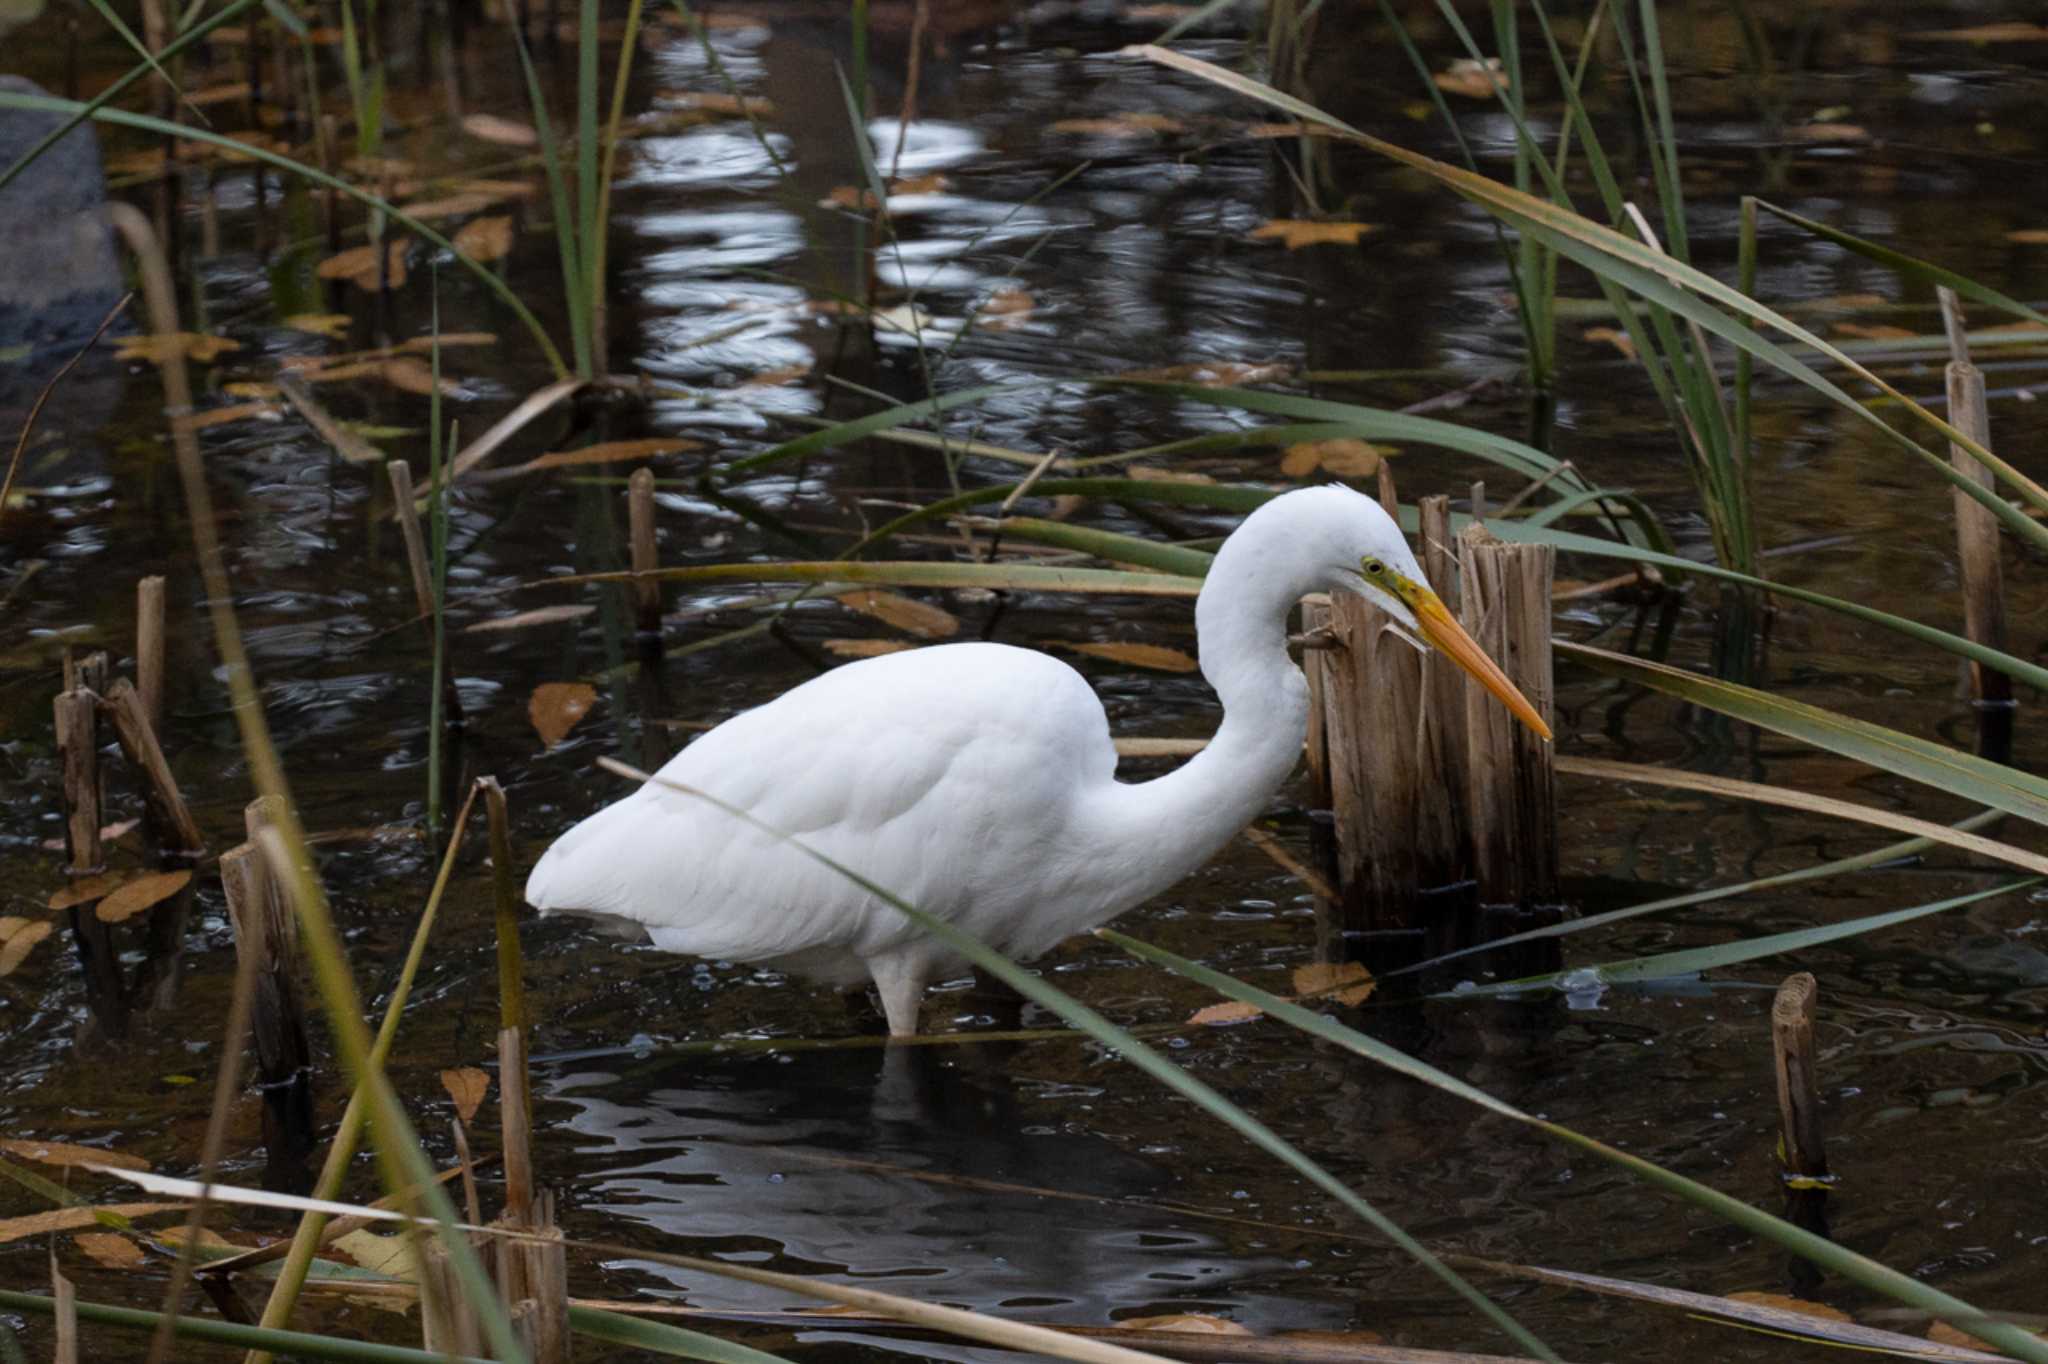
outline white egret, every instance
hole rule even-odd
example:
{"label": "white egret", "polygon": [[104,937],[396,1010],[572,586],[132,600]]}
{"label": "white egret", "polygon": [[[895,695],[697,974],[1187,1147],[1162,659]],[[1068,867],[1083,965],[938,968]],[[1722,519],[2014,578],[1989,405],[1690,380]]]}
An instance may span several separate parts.
{"label": "white egret", "polygon": [[[1549,737],[1545,721],[1451,616],[1426,582],[1396,523],[1372,500],[1345,487],[1290,491],[1255,510],[1221,546],[1195,605],[1201,668],[1223,704],[1223,721],[1206,749],[1172,773],[1141,783],[1120,783],[1105,711],[1079,672],[1040,652],[992,643],[958,643],[875,657],[836,668],[703,734],[657,775],[716,796],[1011,956],[1031,957],[1154,896],[1196,869],[1263,809],[1302,755],[1309,704],[1306,680],[1287,652],[1288,611],[1307,593],[1356,591],[1463,667],[1532,729]],[[872,978],[893,1035],[914,1034],[925,983],[961,963],[892,908],[810,857],[706,803],[653,781],[569,830],[532,870],[525,895],[536,908],[634,920],[658,948],[700,957],[766,964],[845,988]]]}

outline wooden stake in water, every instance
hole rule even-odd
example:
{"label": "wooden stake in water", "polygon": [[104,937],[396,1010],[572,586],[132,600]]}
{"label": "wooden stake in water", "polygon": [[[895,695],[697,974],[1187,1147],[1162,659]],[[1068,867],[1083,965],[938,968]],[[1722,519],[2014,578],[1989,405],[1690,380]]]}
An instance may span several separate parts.
{"label": "wooden stake in water", "polygon": [[[1993,512],[1958,488],[1952,490],[1966,630],[1972,642],[2003,651],[2008,647],[1998,521]],[[1950,420],[1957,430],[1987,450],[1991,446],[1983,374],[1969,359],[1964,322],[1956,295],[1946,287],[1938,290],[1952,358],[1945,368]],[[1980,752],[2003,762],[2009,754],[2013,691],[2010,677],[1973,662],[1968,665],[1974,698],[1984,710],[1980,719]],[[1964,446],[1951,442],[1951,462],[1956,470],[1986,489],[1995,487],[1991,473]]]}
{"label": "wooden stake in water", "polygon": [[[1440,888],[1472,877],[1467,793],[1465,675],[1451,660],[1433,650],[1422,655],[1417,768],[1420,783],[1415,831],[1418,865],[1424,888]],[[1454,615],[1459,611],[1456,546],[1448,497],[1434,495],[1418,502],[1418,550],[1426,578]]]}
{"label": "wooden stake in water", "polygon": [[[654,476],[651,469],[643,467],[634,471],[629,480],[629,520],[632,568],[636,575],[650,575],[658,568],[655,523]],[[643,636],[659,636],[661,629],[661,592],[658,580],[650,576],[637,576],[634,583],[638,629]]]}
{"label": "wooden stake in water", "polygon": [[[1478,684],[1468,680],[1465,687],[1467,739],[1467,799],[1474,867],[1484,903],[1528,905],[1555,901],[1558,869],[1555,782],[1551,745],[1523,726]],[[1459,534],[1460,620],[1481,649],[1494,659],[1548,723],[1553,713],[1550,606],[1555,556],[1552,546],[1504,543],[1476,522]]]}
{"label": "wooden stake in water", "polygon": [[144,716],[152,730],[160,729],[162,720],[165,643],[165,578],[159,574],[138,579],[137,586],[136,665],[135,683]]}
{"label": "wooden stake in water", "polygon": [[1772,1038],[1781,1127],[1780,1154],[1788,1182],[1797,1188],[1800,1181],[1826,1181],[1828,1174],[1821,1120],[1821,1104],[1813,1032],[1818,983],[1813,975],[1802,972],[1789,977],[1778,988],[1771,1011]]}

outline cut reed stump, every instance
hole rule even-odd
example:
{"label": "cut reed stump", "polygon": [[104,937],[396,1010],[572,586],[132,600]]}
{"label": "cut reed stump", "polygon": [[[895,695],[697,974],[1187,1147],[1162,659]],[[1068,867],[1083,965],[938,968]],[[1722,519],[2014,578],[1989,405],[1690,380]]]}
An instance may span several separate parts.
{"label": "cut reed stump", "polygon": [[651,469],[643,466],[633,472],[629,480],[629,524],[632,568],[635,574],[634,589],[638,630],[642,638],[658,638],[661,632],[661,592],[658,580],[650,576],[658,567],[655,520],[654,475]]}
{"label": "cut reed stump", "polygon": [[239,959],[246,959],[255,991],[251,1003],[251,1036],[257,1059],[258,1084],[264,1100],[264,1136],[272,1183],[304,1185],[298,1163],[313,1147],[311,1060],[300,987],[298,927],[285,886],[261,848],[261,830],[273,821],[266,800],[259,798],[245,809],[248,841],[221,855],[220,872]]}
{"label": "cut reed stump", "polygon": [[[2000,551],[2000,533],[1996,514],[1960,488],[1952,489],[1966,634],[1975,643],[2004,652],[2008,646]],[[1988,410],[1982,373],[1970,362],[1962,313],[1955,293],[1942,287],[1938,292],[1952,357],[1945,370],[1950,422],[1961,433],[1985,449],[1990,449]],[[1979,755],[2001,762],[2009,760],[2015,703],[2010,676],[1972,661],[1967,665],[1971,690],[1979,711]],[[1956,471],[1985,489],[1996,488],[1991,473],[1962,443],[1950,442],[1951,462]]]}
{"label": "cut reed stump", "polygon": [[164,663],[165,653],[165,579],[160,574],[140,578],[137,583],[137,608],[135,684],[142,706],[142,714],[153,731],[162,725]]}
{"label": "cut reed stump", "polygon": [[101,707],[111,721],[125,760],[144,778],[145,817],[157,846],[164,857],[190,865],[205,854],[205,841],[164,756],[140,690],[125,678],[114,681]]}
{"label": "cut reed stump", "polygon": [[1813,1187],[1829,1178],[1821,1119],[1821,1103],[1814,1042],[1814,1020],[1818,986],[1814,975],[1803,972],[1788,977],[1777,990],[1771,1012],[1772,1040],[1780,1119],[1780,1154],[1788,1188]]}
{"label": "cut reed stump", "polygon": [[[1304,605],[1304,628],[1323,645],[1304,658],[1312,694],[1308,754],[1312,782],[1330,811],[1341,930],[1352,936],[1450,931],[1447,911],[1470,901],[1438,892],[1464,887],[1488,905],[1543,905],[1555,900],[1557,881],[1555,789],[1550,745],[1521,726],[1499,703],[1440,654],[1420,654],[1391,629],[1393,623],[1370,603],[1346,593],[1337,600],[1312,599]],[[1476,639],[1548,720],[1552,707],[1549,597],[1555,554],[1547,547],[1503,543],[1479,525],[1452,536],[1448,500],[1431,497],[1420,506],[1423,571]]]}
{"label": "cut reed stump", "polygon": [[55,739],[60,763],[66,823],[66,847],[69,871],[74,875],[88,875],[103,870],[101,838],[101,789],[98,759],[98,697],[92,690],[74,685],[56,696],[54,704]]}

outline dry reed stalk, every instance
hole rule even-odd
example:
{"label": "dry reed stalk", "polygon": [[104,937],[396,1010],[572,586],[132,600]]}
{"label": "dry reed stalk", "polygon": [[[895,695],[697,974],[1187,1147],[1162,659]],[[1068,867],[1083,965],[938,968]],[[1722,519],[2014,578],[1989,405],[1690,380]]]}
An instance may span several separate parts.
{"label": "dry reed stalk", "polygon": [[422,1343],[427,1350],[457,1357],[473,1358],[482,1354],[482,1325],[474,1306],[469,1302],[454,1272],[445,1246],[424,1232],[415,1233],[420,1294]]}
{"label": "dry reed stalk", "polygon": [[152,730],[159,728],[162,722],[165,639],[166,579],[161,575],[149,575],[137,581],[136,670],[136,689],[139,694],[143,716]]}
{"label": "dry reed stalk", "polygon": [[79,1364],[78,1323],[74,1285],[58,1268],[53,1248],[50,1257],[50,1267],[54,1313],[54,1331],[53,1364]]}
{"label": "dry reed stalk", "polygon": [[419,613],[423,617],[433,616],[434,597],[424,534],[419,517],[410,468],[405,461],[395,459],[387,462],[387,471],[394,495],[396,516],[400,527]]}
{"label": "dry reed stalk", "polygon": [[1817,991],[1816,978],[1803,972],[1788,977],[1778,989],[1771,1010],[1772,1040],[1780,1119],[1780,1156],[1789,1181],[1826,1180],[1828,1172],[1821,1121],[1821,1102],[1813,1033]]}
{"label": "dry reed stalk", "polygon": [[501,1027],[523,1029],[530,1023],[523,986],[523,956],[519,934],[521,896],[513,879],[508,807],[504,791],[493,775],[478,778],[475,784],[485,797],[488,824],[494,889]]}
{"label": "dry reed stalk", "polygon": [[145,783],[145,815],[158,847],[168,855],[195,860],[205,853],[205,841],[163,753],[139,690],[125,678],[114,681],[101,707],[112,721],[119,744],[127,762],[143,775]]}
{"label": "dry reed stalk", "polygon": [[506,1199],[505,1218],[515,1225],[524,1225],[535,1194],[531,1149],[530,1096],[526,1045],[523,1028],[501,1028],[498,1048],[502,1145],[505,1167]]}
{"label": "dry reed stalk", "polygon": [[[650,575],[658,569],[655,523],[654,475],[651,469],[643,466],[633,472],[629,480],[629,522],[632,567],[636,575]],[[636,576],[634,583],[638,629],[643,636],[659,636],[661,629],[661,592],[658,579],[648,576]]]}
{"label": "dry reed stalk", "polygon": [[98,765],[97,696],[87,688],[75,687],[58,694],[54,703],[55,735],[61,769],[69,872],[78,877],[104,869],[101,842],[100,778]]}
{"label": "dry reed stalk", "polygon": [[[1525,728],[1475,681],[1465,683],[1468,768],[1467,800],[1474,866],[1483,903],[1525,905],[1553,901],[1558,879],[1557,828],[1552,744]],[[1459,534],[1461,621],[1482,650],[1494,660],[1548,723],[1553,711],[1550,606],[1555,557],[1553,547],[1504,543],[1475,521]]]}
{"label": "dry reed stalk", "polygon": [[[1967,636],[1976,643],[2002,651],[2008,647],[1998,521],[1992,511],[1957,488],[1952,490]],[[1982,372],[1970,361],[1960,307],[1954,293],[1944,287],[1939,292],[1952,357],[1945,370],[1950,422],[1965,436],[1988,449],[1990,442],[1988,411]],[[2010,677],[1973,661],[1968,665],[1976,701],[2007,708],[2014,702]],[[1951,466],[1986,489],[1993,486],[1992,474],[1959,443],[1950,442]]]}

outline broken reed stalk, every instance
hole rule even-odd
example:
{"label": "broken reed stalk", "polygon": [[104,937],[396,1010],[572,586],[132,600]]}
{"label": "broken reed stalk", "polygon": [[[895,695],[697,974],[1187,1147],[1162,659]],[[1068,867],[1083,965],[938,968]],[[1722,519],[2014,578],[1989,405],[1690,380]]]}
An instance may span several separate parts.
{"label": "broken reed stalk", "polygon": [[124,678],[114,682],[101,706],[112,722],[123,756],[145,779],[145,814],[157,846],[167,855],[196,861],[205,851],[205,841],[161,749],[140,690]]}
{"label": "broken reed stalk", "polygon": [[[1952,490],[1967,636],[1974,642],[2002,651],[2008,647],[1998,525],[1994,513],[1957,488]],[[1952,357],[1945,370],[1950,420],[1957,430],[1987,449],[1990,444],[1988,410],[1982,373],[1969,359],[1961,310],[1954,293],[1946,288],[1938,289]],[[2014,704],[2010,677],[1974,661],[1969,666],[1974,697],[1980,705],[2006,708]],[[1951,463],[1958,472],[1987,488],[1993,487],[1992,475],[1962,444],[1951,442]]]}
{"label": "broken reed stalk", "polygon": [[515,1225],[525,1225],[535,1192],[531,1151],[530,1098],[527,1053],[523,1029],[512,1026],[499,1031],[498,1048],[502,1147],[505,1169],[506,1199],[505,1218]]}
{"label": "broken reed stalk", "polygon": [[493,775],[477,778],[476,787],[484,793],[489,829],[490,853],[493,874],[501,1027],[523,1029],[530,1024],[523,987],[523,957],[519,931],[521,897],[513,879],[508,807],[504,791]]}
{"label": "broken reed stalk", "polygon": [[[221,873],[238,955],[248,961],[255,979],[251,1030],[258,1060],[258,1077],[265,1090],[287,1086],[309,1075],[311,1062],[299,985],[298,922],[289,905],[286,886],[272,873],[257,844],[262,828],[272,820],[261,797],[246,807],[245,820],[249,841],[221,855]],[[266,1139],[272,1115],[266,1112]]]}
{"label": "broken reed stalk", "polygon": [[[1468,769],[1467,802],[1473,862],[1483,903],[1528,905],[1554,902],[1558,883],[1556,792],[1552,745],[1522,725],[1476,682],[1465,685]],[[1481,649],[1497,663],[1548,723],[1553,713],[1550,600],[1556,554],[1552,546],[1504,543],[1476,522],[1458,535],[1462,623]]]}
{"label": "broken reed stalk", "polygon": [[[632,567],[636,575],[650,575],[658,569],[655,523],[654,476],[652,469],[643,466],[633,472],[629,480],[629,523]],[[638,629],[642,636],[659,636],[661,629],[661,593],[659,580],[651,576],[636,576],[634,583]]]}
{"label": "broken reed stalk", "polygon": [[89,689],[74,686],[57,695],[54,704],[55,737],[61,769],[69,872],[77,877],[103,870],[97,723],[98,697]]}
{"label": "broken reed stalk", "polygon": [[165,644],[165,578],[159,574],[138,579],[136,591],[137,616],[135,658],[135,684],[141,704],[141,713],[152,730],[160,728],[162,721]]}
{"label": "broken reed stalk", "polygon": [[395,513],[399,522],[419,614],[429,618],[434,612],[434,598],[424,534],[418,515],[411,472],[405,461],[394,459],[386,465],[395,500]]}
{"label": "broken reed stalk", "polygon": [[483,1352],[481,1321],[456,1278],[445,1247],[431,1237],[423,1236],[416,1240],[421,1310],[422,1345],[428,1350],[456,1357],[477,1357]]}
{"label": "broken reed stalk", "polygon": [[1818,984],[1813,974],[1802,972],[1788,977],[1778,989],[1771,1010],[1771,1029],[1780,1118],[1780,1154],[1788,1189],[1811,1189],[1829,1177],[1821,1121],[1821,1103],[1813,1033]]}

